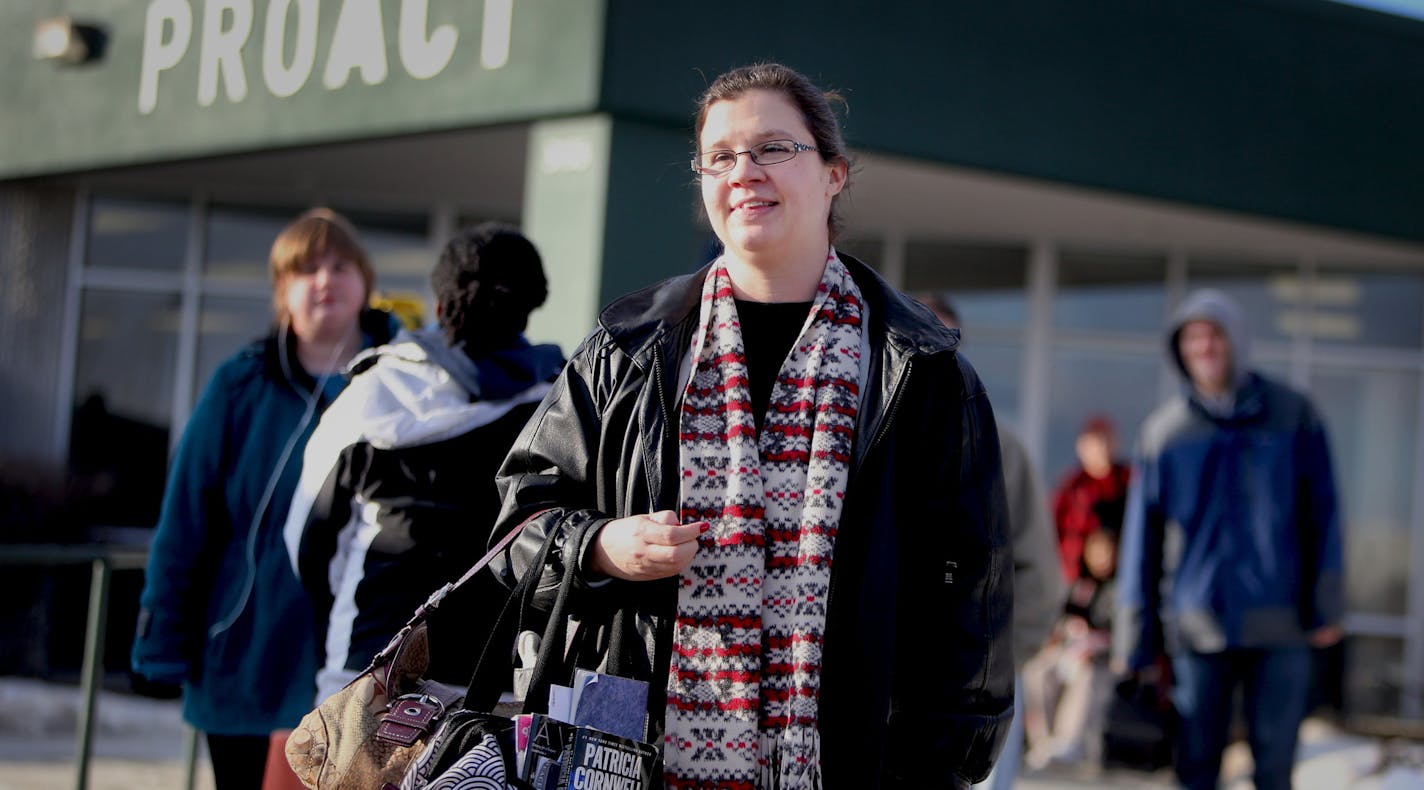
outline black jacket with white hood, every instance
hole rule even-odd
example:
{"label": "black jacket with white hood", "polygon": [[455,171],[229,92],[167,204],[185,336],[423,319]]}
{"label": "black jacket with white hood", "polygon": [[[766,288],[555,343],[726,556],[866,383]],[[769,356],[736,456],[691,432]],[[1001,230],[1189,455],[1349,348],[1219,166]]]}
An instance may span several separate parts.
{"label": "black jacket with white hood", "polygon": [[307,446],[302,475],[286,522],[285,537],[293,566],[314,601],[319,626],[324,625],[325,661],[318,673],[318,702],[354,678],[435,588],[457,578],[482,553],[500,505],[493,478],[508,449],[564,364],[558,347],[524,343],[471,360],[458,346],[450,347],[438,329],[400,335],[393,344],[371,350],[354,361],[352,382],[327,411]]}

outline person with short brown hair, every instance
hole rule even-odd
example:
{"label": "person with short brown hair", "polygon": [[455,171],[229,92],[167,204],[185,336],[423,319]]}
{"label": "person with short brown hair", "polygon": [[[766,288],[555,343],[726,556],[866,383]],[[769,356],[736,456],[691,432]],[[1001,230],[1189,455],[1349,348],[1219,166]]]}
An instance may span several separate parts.
{"label": "person with short brown hair", "polygon": [[152,544],[131,660],[134,673],[148,683],[182,685],[184,719],[206,734],[218,790],[261,787],[271,732],[293,727],[311,707],[317,656],[309,601],[287,562],[282,528],[300,467],[302,449],[320,414],[345,384],[343,368],[360,349],[388,341],[397,327],[390,315],[367,308],[373,277],[372,265],[349,222],[332,211],[317,208],[298,217],[274,240],[269,261],[275,318],[271,334],[238,351],[218,368],[195,407],[172,460],[159,521]]}
{"label": "person with short brown hair", "polygon": [[[318,207],[306,211],[281,231],[274,241],[269,256],[269,273],[272,283],[280,283],[288,276],[296,273],[324,255],[334,254],[350,262],[359,272],[367,298],[374,288],[375,271],[367,253],[359,240],[356,230],[345,217],[329,209]],[[274,299],[274,309],[279,321],[290,315],[285,305]]]}

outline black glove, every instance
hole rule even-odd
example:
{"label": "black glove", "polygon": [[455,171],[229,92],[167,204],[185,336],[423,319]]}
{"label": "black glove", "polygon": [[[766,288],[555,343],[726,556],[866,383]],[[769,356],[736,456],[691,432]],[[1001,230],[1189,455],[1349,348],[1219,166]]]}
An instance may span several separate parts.
{"label": "black glove", "polygon": [[137,694],[141,696],[165,700],[181,698],[183,687],[181,683],[151,680],[137,673],[131,671],[129,675],[131,688]]}

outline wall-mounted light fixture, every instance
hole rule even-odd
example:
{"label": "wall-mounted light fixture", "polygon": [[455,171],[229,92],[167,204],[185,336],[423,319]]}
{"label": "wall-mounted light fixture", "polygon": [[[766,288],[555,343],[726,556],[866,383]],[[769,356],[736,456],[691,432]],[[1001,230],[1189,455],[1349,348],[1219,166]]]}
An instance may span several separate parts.
{"label": "wall-mounted light fixture", "polygon": [[32,41],[32,56],[38,60],[46,60],[63,64],[79,64],[94,60],[101,56],[106,39],[104,32],[96,26],[80,24],[68,16],[43,19],[36,24]]}

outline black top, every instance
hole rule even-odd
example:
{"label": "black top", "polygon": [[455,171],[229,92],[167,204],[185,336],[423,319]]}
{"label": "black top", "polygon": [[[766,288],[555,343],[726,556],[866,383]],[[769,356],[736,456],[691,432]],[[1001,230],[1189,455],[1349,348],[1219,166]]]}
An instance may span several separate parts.
{"label": "black top", "polygon": [[740,322],[748,367],[749,385],[756,427],[760,431],[769,405],[772,390],[781,367],[799,336],[813,302],[765,303],[736,299],[736,306]]}

